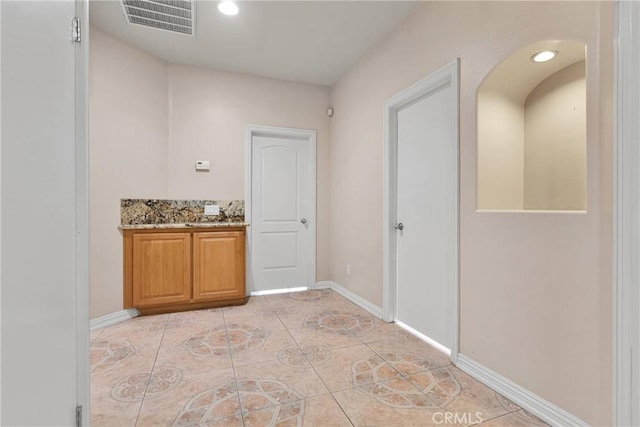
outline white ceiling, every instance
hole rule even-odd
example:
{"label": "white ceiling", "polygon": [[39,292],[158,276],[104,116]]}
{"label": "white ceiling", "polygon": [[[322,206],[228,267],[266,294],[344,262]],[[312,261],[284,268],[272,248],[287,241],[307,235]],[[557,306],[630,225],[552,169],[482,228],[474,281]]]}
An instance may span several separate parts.
{"label": "white ceiling", "polygon": [[413,11],[419,2],[397,1],[239,1],[240,13],[233,17],[223,16],[217,9],[217,1],[196,0],[196,33],[194,37],[127,23],[119,0],[93,0],[90,5],[90,20],[92,24],[129,44],[151,53],[169,62],[206,67],[292,81],[331,85],[354,64],[358,58],[392,31]]}

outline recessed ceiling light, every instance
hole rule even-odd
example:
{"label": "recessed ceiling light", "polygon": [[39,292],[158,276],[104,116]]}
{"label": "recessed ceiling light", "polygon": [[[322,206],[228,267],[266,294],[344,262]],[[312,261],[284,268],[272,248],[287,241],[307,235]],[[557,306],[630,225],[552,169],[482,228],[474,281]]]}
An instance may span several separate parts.
{"label": "recessed ceiling light", "polygon": [[533,55],[531,58],[532,61],[538,63],[542,63],[547,62],[555,58],[558,53],[557,51],[545,50],[546,51],[541,51]]}
{"label": "recessed ceiling light", "polygon": [[224,0],[218,4],[218,10],[222,13],[230,16],[237,15],[239,11],[239,9],[237,5],[234,1],[230,0]]}

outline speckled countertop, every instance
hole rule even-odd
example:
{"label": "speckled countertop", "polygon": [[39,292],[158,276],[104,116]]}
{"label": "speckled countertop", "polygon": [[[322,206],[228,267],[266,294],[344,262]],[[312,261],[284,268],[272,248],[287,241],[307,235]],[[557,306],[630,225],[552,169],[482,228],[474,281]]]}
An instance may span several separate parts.
{"label": "speckled countertop", "polygon": [[220,222],[218,223],[178,223],[156,224],[142,224],[120,225],[119,224],[118,229],[123,230],[132,230],[155,229],[180,229],[203,228],[228,228],[249,227],[250,223],[240,222]]}
{"label": "speckled countertop", "polygon": [[[219,201],[209,200],[176,200],[154,199],[121,199],[121,224],[117,227],[121,230],[170,229],[219,228],[242,228],[250,226],[244,220],[244,200]],[[219,209],[219,215],[204,215],[206,205],[216,205]]]}
{"label": "speckled countertop", "polygon": [[[235,223],[244,222],[244,200],[236,200],[219,201],[211,200],[178,200],[156,199],[122,199],[120,209],[121,222],[122,226],[144,224],[152,225],[159,224],[188,224],[211,223]],[[219,209],[219,215],[204,215],[205,205],[216,205]]]}

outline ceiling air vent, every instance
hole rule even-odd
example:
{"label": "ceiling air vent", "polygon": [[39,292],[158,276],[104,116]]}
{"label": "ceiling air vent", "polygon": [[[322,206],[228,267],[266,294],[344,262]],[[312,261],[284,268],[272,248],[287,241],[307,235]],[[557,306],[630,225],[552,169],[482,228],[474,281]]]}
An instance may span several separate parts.
{"label": "ceiling air vent", "polygon": [[122,4],[127,21],[131,24],[136,24],[163,30],[175,32],[190,35],[194,35],[194,0],[122,0]]}

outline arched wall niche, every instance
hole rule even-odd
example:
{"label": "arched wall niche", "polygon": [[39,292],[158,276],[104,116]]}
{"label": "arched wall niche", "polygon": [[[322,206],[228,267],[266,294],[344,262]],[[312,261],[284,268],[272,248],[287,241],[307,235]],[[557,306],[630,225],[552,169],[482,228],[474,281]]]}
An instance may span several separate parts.
{"label": "arched wall niche", "polygon": [[[477,206],[479,210],[542,211],[584,211],[587,205],[586,194],[586,85],[585,70],[586,46],[582,43],[570,41],[543,41],[528,46],[512,54],[495,67],[484,79],[477,92],[478,195]],[[538,64],[531,59],[536,53],[547,50],[557,52],[555,59]]]}

